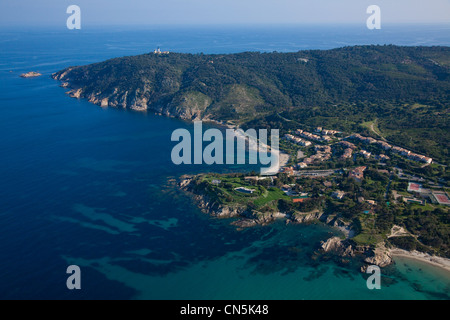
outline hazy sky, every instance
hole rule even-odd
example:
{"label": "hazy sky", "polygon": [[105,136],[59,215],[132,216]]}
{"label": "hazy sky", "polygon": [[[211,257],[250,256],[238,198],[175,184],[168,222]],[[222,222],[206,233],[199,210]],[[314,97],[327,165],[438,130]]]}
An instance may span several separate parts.
{"label": "hazy sky", "polygon": [[21,25],[25,26],[34,25],[59,25],[64,26],[68,15],[66,11],[68,6],[74,4],[80,6],[82,13],[82,25],[149,25],[172,24],[266,24],[299,23],[364,23],[368,17],[366,10],[369,5],[378,5],[381,9],[383,23],[450,23],[450,0],[306,0],[128,0],[0,0],[0,25]]}

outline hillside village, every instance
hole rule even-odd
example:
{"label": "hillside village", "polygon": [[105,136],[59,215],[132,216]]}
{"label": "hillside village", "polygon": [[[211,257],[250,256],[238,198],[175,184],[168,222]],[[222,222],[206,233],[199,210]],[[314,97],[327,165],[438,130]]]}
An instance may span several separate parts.
{"label": "hillside village", "polygon": [[[446,239],[445,232],[450,203],[447,182],[439,179],[434,170],[441,170],[440,166],[433,163],[433,159],[390,144],[384,141],[356,134],[346,136],[341,132],[317,128],[312,132],[298,129],[294,132],[286,132],[280,143],[280,149],[291,156],[287,165],[283,166],[278,174],[273,176],[261,176],[254,172],[249,174],[204,174],[184,179],[183,186],[188,190],[197,195],[203,209],[217,216],[234,216],[242,219],[234,223],[241,228],[260,224],[265,224],[278,219],[286,219],[286,223],[301,223],[319,220],[340,228],[348,239],[359,245],[375,245],[386,242],[394,244],[399,247],[416,248],[429,253],[446,255],[450,254],[449,246],[446,241],[438,245],[434,239]],[[410,231],[399,238],[389,236],[391,228],[399,226]],[[415,233],[414,237],[408,236]]]}
{"label": "hillside village", "polygon": [[[433,159],[424,155],[420,155],[400,147],[392,145],[382,140],[378,140],[371,137],[366,137],[359,134],[352,134],[342,138],[343,133],[338,131],[330,130],[319,127],[312,133],[299,129],[292,133],[285,134],[284,139],[289,142],[308,149],[314,154],[296,160],[300,161],[292,165],[283,167],[280,171],[289,175],[296,176],[321,177],[332,175],[335,171],[325,170],[321,170],[327,161],[341,162],[350,165],[358,159],[363,162],[368,162],[377,163],[378,166],[386,166],[386,162],[392,158],[385,153],[402,157],[407,160],[422,164],[421,168],[433,164]],[[409,188],[402,198],[404,202],[425,205],[427,202],[444,205],[449,205],[449,195],[442,189],[435,188],[435,190],[428,192],[417,192]],[[360,183],[364,181],[364,176],[367,166],[359,166],[348,170],[348,177]],[[396,168],[392,171],[382,170],[377,170],[388,176],[392,175],[401,178],[402,169]],[[410,177],[412,183],[419,178]],[[400,199],[396,191],[394,200]],[[372,152],[364,150],[368,148],[372,149]],[[307,170],[312,166],[315,170]],[[341,195],[344,194],[339,191],[336,192]],[[338,198],[342,199],[342,195]]]}
{"label": "hillside village", "polygon": [[[321,144],[314,146],[316,154],[302,160],[304,161],[297,164],[297,168],[302,169],[313,163],[326,161],[331,158],[332,152],[330,145],[339,144],[345,148],[344,152],[340,157],[341,160],[350,159],[353,155],[356,149],[360,149],[356,145],[348,141],[359,141],[366,145],[372,145],[380,147],[380,153],[374,155],[374,158],[382,161],[391,159],[384,153],[390,151],[406,158],[410,160],[424,163],[428,165],[432,163],[433,159],[424,155],[420,155],[400,147],[393,146],[384,141],[375,139],[371,137],[365,137],[358,134],[353,134],[345,138],[337,138],[336,135],[343,133],[331,130],[326,130],[320,127],[315,130],[316,133],[310,133],[300,129],[295,132],[295,135],[291,134],[286,134],[285,139],[303,147],[309,147],[314,145],[313,142]],[[372,155],[372,153],[362,149],[358,153],[368,160]]]}

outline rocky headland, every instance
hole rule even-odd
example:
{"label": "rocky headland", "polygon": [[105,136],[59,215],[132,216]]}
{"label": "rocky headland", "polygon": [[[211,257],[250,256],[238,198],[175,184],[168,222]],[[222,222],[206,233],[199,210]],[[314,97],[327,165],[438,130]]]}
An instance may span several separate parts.
{"label": "rocky headland", "polygon": [[193,185],[193,176],[184,175],[180,179],[178,186],[183,190],[192,196],[198,206],[203,213],[219,218],[234,218],[231,224],[239,229],[268,225],[278,220],[285,220],[286,224],[324,223],[326,225],[340,229],[347,237],[333,237],[321,243],[318,247],[317,254],[331,254],[336,255],[344,259],[353,258],[358,259],[364,264],[361,268],[361,272],[365,272],[370,265],[376,265],[382,268],[387,266],[393,263],[391,252],[386,246],[383,241],[375,246],[361,246],[357,245],[351,240],[350,236],[352,232],[352,225],[343,221],[339,217],[326,214],[320,210],[316,210],[309,212],[290,214],[276,211],[270,212],[252,212],[245,206],[237,204],[235,205],[225,205],[213,200],[204,193],[198,192]]}

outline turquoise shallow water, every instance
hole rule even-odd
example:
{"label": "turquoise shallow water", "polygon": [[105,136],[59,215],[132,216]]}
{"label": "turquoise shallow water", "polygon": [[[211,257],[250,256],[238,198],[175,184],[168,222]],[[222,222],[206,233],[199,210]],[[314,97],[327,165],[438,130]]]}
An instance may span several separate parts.
{"label": "turquoise shallow water", "polygon": [[[382,279],[382,289],[378,291],[367,290],[365,276],[355,271],[356,265],[344,265],[333,261],[313,260],[312,242],[327,234],[325,228],[317,226],[287,226],[278,225],[270,227],[271,233],[260,241],[256,241],[239,251],[233,251],[214,259],[199,262],[172,274],[168,278],[132,271],[121,266],[122,258],[106,258],[90,260],[80,259],[68,259],[68,262],[93,268],[105,275],[108,279],[115,280],[135,289],[138,293],[134,298],[145,299],[249,299],[301,300],[308,299],[449,299],[447,294],[450,287],[450,280],[447,273],[406,259],[398,259],[395,267],[389,268]],[[146,258],[147,252],[138,252],[137,259],[151,263],[170,264],[170,261],[153,261]]]}
{"label": "turquoise shallow water", "polygon": [[[237,166],[215,167],[178,167],[170,164],[171,132],[178,128],[192,129],[192,125],[182,121],[146,114],[99,108],[86,102],[68,98],[49,74],[68,66],[90,63],[113,57],[148,52],[158,46],[179,52],[236,52],[248,50],[285,51],[387,41],[402,44],[450,44],[448,29],[395,29],[371,38],[363,30],[348,28],[337,29],[225,29],[83,30],[80,34],[62,30],[9,30],[0,32],[0,178],[0,298],[119,299],[448,299],[450,295],[448,277],[440,271],[411,260],[399,260],[397,265],[385,270],[382,291],[371,291],[366,288],[365,278],[352,263],[344,264],[331,260],[313,259],[317,244],[338,232],[320,225],[298,226],[279,224],[240,231],[229,225],[230,221],[213,219],[201,213],[188,197],[175,188],[169,180],[182,174],[209,171],[229,172],[252,169]],[[69,264],[78,264],[82,270],[82,291],[73,292],[66,289],[66,269]],[[43,73],[41,78],[21,79],[18,74],[33,70]]]}

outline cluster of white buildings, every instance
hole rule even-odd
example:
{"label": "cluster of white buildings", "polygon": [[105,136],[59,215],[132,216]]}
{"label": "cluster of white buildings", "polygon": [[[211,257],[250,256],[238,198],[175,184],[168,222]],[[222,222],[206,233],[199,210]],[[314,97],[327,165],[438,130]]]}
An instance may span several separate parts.
{"label": "cluster of white buildings", "polygon": [[342,133],[342,132],[337,131],[333,130],[330,130],[324,129],[321,127],[317,127],[315,130],[315,132],[319,133],[323,135],[328,135],[330,136]]}
{"label": "cluster of white buildings", "polygon": [[322,137],[318,135],[313,134],[303,130],[299,129],[297,131],[296,129],[296,134],[306,139],[318,142],[320,142],[322,141]]}
{"label": "cluster of white buildings", "polygon": [[161,51],[161,50],[158,46],[158,48],[154,50],[154,54],[168,54],[171,52],[167,51]]}
{"label": "cluster of white buildings", "polygon": [[295,143],[299,145],[308,147],[312,145],[311,141],[325,143],[331,142],[333,139],[333,135],[342,133],[338,131],[323,129],[322,127],[318,127],[314,130],[316,134],[305,131],[301,129],[297,129],[295,133],[297,136],[290,134],[286,134],[285,137],[286,139]]}
{"label": "cluster of white buildings", "polygon": [[[333,135],[340,134],[342,133],[338,131],[324,129],[321,127],[317,127],[314,132],[319,134],[314,134],[300,129],[296,130],[295,135],[291,134],[286,134],[285,137],[288,140],[301,146],[308,147],[312,145],[311,141],[325,143],[329,142],[333,140]],[[433,159],[422,155],[416,154],[406,149],[391,145],[387,142],[375,139],[371,137],[365,137],[359,134],[354,134],[348,137],[350,139],[358,140],[366,144],[374,144],[379,146],[386,151],[390,150],[390,151],[398,154],[411,160],[428,164],[432,163]],[[329,160],[332,154],[330,146],[316,146],[317,153],[298,164],[298,168],[306,168],[307,166],[316,162],[321,162]],[[342,160],[351,158],[358,147],[354,144],[345,140],[337,142],[345,148],[344,153],[341,157]],[[371,153],[365,150],[360,150],[358,153],[368,160],[372,155]],[[382,154],[375,157],[375,158],[382,161],[389,160],[388,156]]]}
{"label": "cluster of white buildings", "polygon": [[344,154],[341,157],[342,160],[348,159],[352,157],[354,148],[355,149],[357,149],[357,147],[353,144],[347,141],[340,141],[339,144],[340,144],[347,149],[344,150]]}
{"label": "cluster of white buildings", "polygon": [[421,162],[425,163],[430,164],[434,161],[433,160],[432,158],[417,154],[403,148],[397,147],[392,147],[392,151],[401,155],[409,159],[414,161]]}
{"label": "cluster of white buildings", "polygon": [[430,164],[434,161],[432,158],[417,154],[403,148],[395,146],[389,144],[384,141],[377,140],[373,138],[369,137],[364,137],[359,134],[352,134],[349,138],[355,139],[367,144],[374,144],[378,145],[385,150],[389,150],[402,156],[407,158],[407,159],[419,162]]}
{"label": "cluster of white buildings", "polygon": [[304,159],[303,162],[300,163],[296,166],[300,169],[306,168],[307,166],[317,162],[322,162],[326,161],[330,159],[332,155],[332,151],[330,146],[326,146],[316,145],[315,148],[316,154],[313,155],[308,158]]}
{"label": "cluster of white buildings", "polygon": [[303,130],[299,129],[296,132],[296,134],[303,138],[314,141],[319,142],[328,142],[332,141],[332,138],[330,136],[326,135],[321,135],[313,134]]}
{"label": "cluster of white buildings", "polygon": [[285,137],[286,139],[299,145],[307,147],[313,144],[311,142],[295,136],[290,134],[286,134]]}

